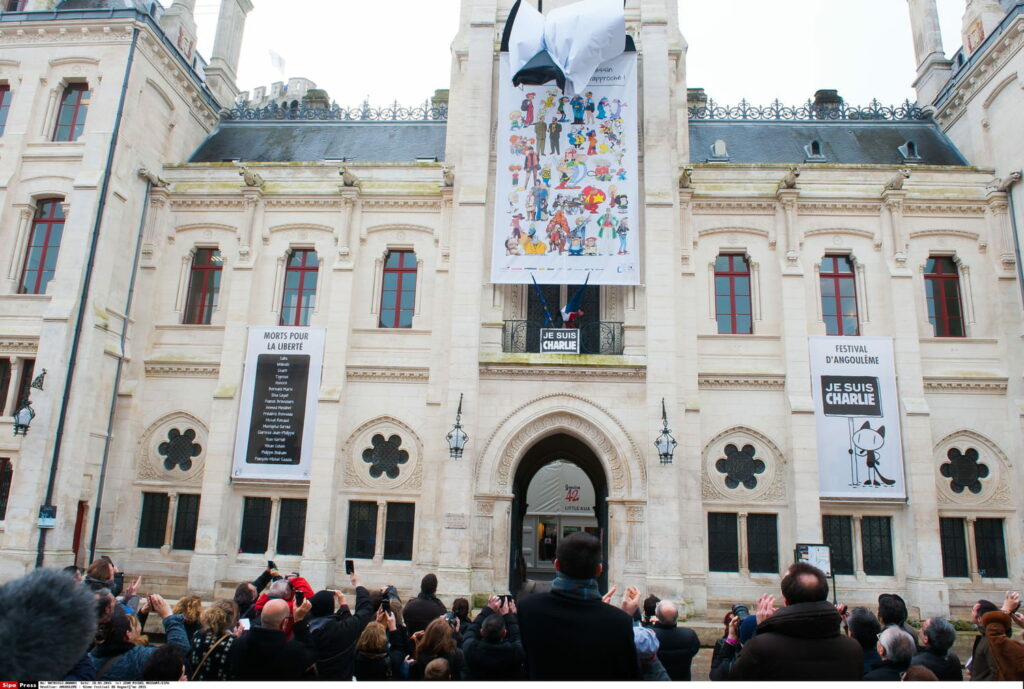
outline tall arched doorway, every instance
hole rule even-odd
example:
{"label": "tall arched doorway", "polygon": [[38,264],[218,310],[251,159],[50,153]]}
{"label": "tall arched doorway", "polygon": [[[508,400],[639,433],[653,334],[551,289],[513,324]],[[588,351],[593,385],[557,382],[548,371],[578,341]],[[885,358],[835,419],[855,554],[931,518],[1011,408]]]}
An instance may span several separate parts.
{"label": "tall arched doorway", "polygon": [[[607,590],[608,534],[608,481],[600,460],[586,444],[572,436],[565,434],[556,434],[540,440],[526,452],[516,470],[513,482],[513,499],[511,505],[509,583],[509,591],[516,595],[526,579],[528,570],[524,556],[524,523],[532,508],[527,498],[532,481],[542,469],[557,462],[567,462],[581,469],[592,486],[594,498],[593,516],[596,521],[595,530],[602,543],[602,560],[606,563],[599,582],[602,590]],[[547,521],[548,529],[556,529],[552,544],[567,534],[579,530],[591,530],[591,522],[583,518],[567,519],[559,518]],[[537,574],[538,568],[529,568]],[[534,535],[544,535],[533,530]]]}

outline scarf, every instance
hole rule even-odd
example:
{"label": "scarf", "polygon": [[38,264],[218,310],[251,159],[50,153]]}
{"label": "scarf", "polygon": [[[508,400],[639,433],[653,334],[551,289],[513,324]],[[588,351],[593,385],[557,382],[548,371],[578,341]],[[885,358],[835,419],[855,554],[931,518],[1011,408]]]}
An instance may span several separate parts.
{"label": "scarf", "polygon": [[600,600],[602,596],[598,587],[596,579],[578,579],[567,577],[559,571],[552,582],[551,589],[553,592],[557,592],[568,597],[580,600]]}

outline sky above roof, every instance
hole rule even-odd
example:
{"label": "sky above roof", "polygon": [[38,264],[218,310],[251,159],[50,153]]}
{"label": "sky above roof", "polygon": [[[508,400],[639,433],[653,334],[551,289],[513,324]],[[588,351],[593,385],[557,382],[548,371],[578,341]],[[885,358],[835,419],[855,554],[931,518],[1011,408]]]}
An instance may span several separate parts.
{"label": "sky above roof", "polygon": [[[911,87],[916,69],[906,0],[860,0],[851,3],[828,0],[679,0],[681,30],[688,43],[687,86],[705,88],[709,96],[721,103],[736,103],[742,98],[763,105],[777,98],[788,104],[802,103],[820,88],[836,88],[849,104],[867,104],[873,97],[888,105],[915,98]],[[254,8],[248,17],[239,70],[239,87],[245,91],[293,76],[311,79],[341,105],[354,106],[367,99],[374,105],[423,103],[436,89],[449,87],[450,46],[459,26],[459,0],[253,0]],[[959,48],[964,0],[938,0],[945,51],[950,55]],[[211,53],[219,0],[197,0],[200,51],[207,59]],[[271,50],[284,59],[284,70],[275,65]]]}

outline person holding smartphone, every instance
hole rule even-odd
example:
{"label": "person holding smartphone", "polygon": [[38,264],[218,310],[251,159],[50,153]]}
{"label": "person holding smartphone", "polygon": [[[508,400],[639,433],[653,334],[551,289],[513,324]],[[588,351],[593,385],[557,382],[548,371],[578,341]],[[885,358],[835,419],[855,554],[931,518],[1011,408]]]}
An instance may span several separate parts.
{"label": "person holding smartphone", "polygon": [[350,577],[351,584],[355,589],[356,600],[354,610],[350,610],[344,593],[336,590],[321,590],[311,597],[310,614],[293,628],[296,639],[306,642],[313,648],[316,658],[317,675],[320,680],[351,681],[353,675],[356,645],[363,630],[373,618],[375,612],[371,605],[369,593],[361,584],[360,576],[352,571]]}

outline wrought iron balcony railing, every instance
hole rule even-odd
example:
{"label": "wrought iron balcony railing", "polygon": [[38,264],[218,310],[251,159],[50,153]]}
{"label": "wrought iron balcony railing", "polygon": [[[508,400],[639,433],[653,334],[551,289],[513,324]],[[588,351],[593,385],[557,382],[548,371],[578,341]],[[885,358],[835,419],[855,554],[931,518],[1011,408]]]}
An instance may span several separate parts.
{"label": "wrought iron balcony railing", "polygon": [[[619,355],[623,354],[623,322],[603,322],[593,321],[580,324],[580,354]],[[540,348],[540,330],[545,327],[543,322],[522,320],[508,320],[504,322],[502,351],[506,353],[538,353]]]}
{"label": "wrought iron balcony railing", "polygon": [[721,105],[710,99],[705,104],[689,107],[688,112],[690,120],[731,121],[827,121],[833,120],[858,121],[917,121],[930,120],[930,114],[908,100],[898,106],[887,106],[874,99],[868,106],[852,106],[845,103],[816,104],[809,99],[803,106],[787,106],[776,100],[768,106],[753,105],[744,99],[737,106]]}
{"label": "wrought iron balcony railing", "polygon": [[373,107],[366,102],[359,106],[348,108],[342,107],[333,102],[329,105],[297,104],[295,106],[272,104],[262,107],[252,107],[246,104],[240,104],[225,112],[222,119],[240,121],[269,120],[377,122],[416,121],[428,122],[446,121],[448,117],[448,106],[446,102],[436,102],[428,100],[421,105],[412,107],[404,107],[396,102],[389,106]]}

